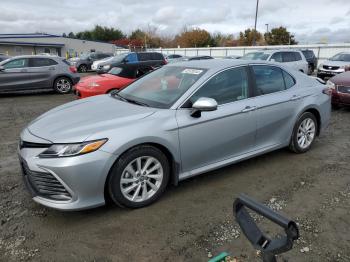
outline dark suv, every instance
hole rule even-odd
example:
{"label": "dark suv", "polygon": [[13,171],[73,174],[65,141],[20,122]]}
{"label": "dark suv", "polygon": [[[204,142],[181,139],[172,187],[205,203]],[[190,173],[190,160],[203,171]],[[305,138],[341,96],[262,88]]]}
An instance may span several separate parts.
{"label": "dark suv", "polygon": [[94,61],[100,60],[108,57],[112,57],[114,55],[111,53],[106,53],[95,52],[91,53],[85,54],[79,57],[69,59],[69,62],[78,69],[78,71],[83,73],[88,71],[91,70],[91,65],[92,65]]}
{"label": "dark suv", "polygon": [[165,57],[161,53],[155,52],[132,52],[128,53],[124,53],[116,56],[112,58],[112,59],[98,65],[98,67],[96,71],[98,73],[105,73],[109,71],[112,67],[116,67],[123,64],[137,64],[141,65],[150,66],[154,68],[167,64]]}
{"label": "dark suv", "polygon": [[314,50],[306,49],[305,50],[301,50],[301,51],[304,55],[308,63],[308,75],[311,75],[317,67],[318,60],[313,51]]}

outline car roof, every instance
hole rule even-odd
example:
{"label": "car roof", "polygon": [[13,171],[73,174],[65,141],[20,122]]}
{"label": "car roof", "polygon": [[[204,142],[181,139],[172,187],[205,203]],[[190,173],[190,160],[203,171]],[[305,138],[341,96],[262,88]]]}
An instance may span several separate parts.
{"label": "car roof", "polygon": [[61,58],[57,56],[40,55],[19,55],[21,56],[17,56],[11,57],[11,59],[24,58]]}
{"label": "car roof", "polygon": [[197,60],[183,61],[172,64],[165,65],[168,66],[178,66],[189,67],[206,69],[219,70],[235,66],[254,64],[258,64],[275,65],[279,66],[281,65],[275,63],[266,61],[248,60],[234,59],[236,60],[224,59],[209,59],[205,60]]}

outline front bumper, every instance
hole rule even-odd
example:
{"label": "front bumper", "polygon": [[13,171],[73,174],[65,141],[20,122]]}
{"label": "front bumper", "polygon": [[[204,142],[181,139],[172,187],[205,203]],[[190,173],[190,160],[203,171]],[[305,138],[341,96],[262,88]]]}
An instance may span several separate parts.
{"label": "front bumper", "polygon": [[330,78],[336,75],[344,72],[344,69],[332,70],[322,69],[318,69],[317,72],[317,77],[322,78],[322,79],[325,78]]}
{"label": "front bumper", "polygon": [[[349,92],[349,93],[338,92],[338,90],[333,90],[332,93],[332,104],[335,105],[339,105],[350,106],[350,91]],[[350,86],[349,89],[350,90]]]}
{"label": "front bumper", "polygon": [[[27,148],[25,147],[18,150],[21,165],[23,173],[23,177],[34,201],[45,206],[61,210],[80,210],[104,205],[105,202],[104,195],[105,182],[110,169],[117,158],[115,155],[100,150],[87,154],[73,157],[53,158],[39,158],[38,155],[46,148]],[[51,193],[53,190],[63,193],[59,196]],[[26,137],[21,137],[22,140],[32,142]]]}
{"label": "front bumper", "polygon": [[74,92],[78,99],[83,98],[94,96],[98,95],[105,94],[105,91],[99,90],[98,90],[95,88],[88,88],[79,84],[75,86]]}

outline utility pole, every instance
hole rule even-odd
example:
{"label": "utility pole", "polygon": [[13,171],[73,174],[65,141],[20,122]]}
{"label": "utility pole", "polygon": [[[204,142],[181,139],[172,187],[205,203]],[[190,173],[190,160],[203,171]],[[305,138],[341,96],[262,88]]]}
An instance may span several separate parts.
{"label": "utility pole", "polygon": [[258,8],[259,0],[257,0],[256,9],[255,19],[255,23],[253,35],[253,40],[252,45],[255,46],[256,44],[256,28],[257,22]]}
{"label": "utility pole", "polygon": [[266,25],[266,33],[270,32],[269,31],[268,27],[269,29],[269,24],[268,23],[264,25]]}

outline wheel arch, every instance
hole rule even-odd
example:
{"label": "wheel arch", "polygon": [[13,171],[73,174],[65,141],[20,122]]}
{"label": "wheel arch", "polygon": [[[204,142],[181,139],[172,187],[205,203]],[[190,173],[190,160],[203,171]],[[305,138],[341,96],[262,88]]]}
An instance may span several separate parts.
{"label": "wheel arch", "polygon": [[177,186],[177,184],[178,186],[180,165],[176,159],[173,152],[166,146],[158,142],[145,142],[137,144],[136,144],[123,149],[122,151],[115,160],[109,171],[104,184],[104,194],[106,202],[110,202],[110,198],[108,192],[108,181],[114,164],[119,160],[121,156],[130,150],[136,147],[145,145],[152,146],[160,150],[167,158],[169,162],[170,174],[170,178],[168,183]]}
{"label": "wheel arch", "polygon": [[68,80],[72,83],[71,84],[73,88],[73,80],[69,75],[63,74],[58,74],[60,75],[56,75],[53,79],[52,84],[51,82],[51,86],[54,90],[54,85],[57,80],[58,79],[62,77],[64,77],[68,79],[70,79]]}
{"label": "wheel arch", "polygon": [[317,126],[316,135],[318,136],[320,133],[322,121],[321,123],[321,116],[319,111],[316,106],[310,106],[306,108],[304,108],[298,116],[296,122],[300,117],[301,115],[307,112],[312,113],[315,117],[317,121]]}

